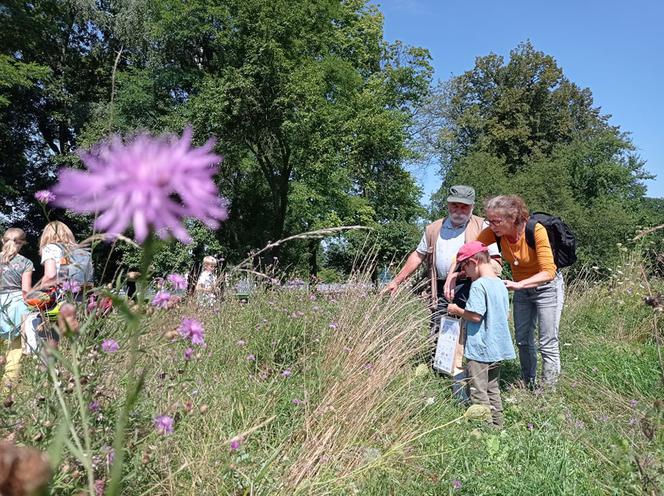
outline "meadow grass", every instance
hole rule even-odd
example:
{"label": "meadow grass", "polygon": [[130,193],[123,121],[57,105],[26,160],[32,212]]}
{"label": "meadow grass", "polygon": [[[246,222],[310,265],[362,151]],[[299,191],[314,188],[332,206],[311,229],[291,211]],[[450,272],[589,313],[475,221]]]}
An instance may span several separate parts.
{"label": "meadow grass", "polygon": [[[535,393],[513,388],[519,373],[518,361],[503,364],[505,428],[501,431],[462,420],[463,409],[452,401],[448,380],[420,367],[428,353],[428,312],[424,301],[403,291],[393,299],[355,288],[336,295],[260,288],[244,303],[229,296],[212,309],[198,306],[193,298],[172,309],[152,311],[141,320],[137,372],[143,381],[142,391],[128,418],[122,495],[221,494],[660,494],[664,483],[664,390],[656,340],[662,333],[661,319],[641,301],[647,291],[662,291],[662,283],[644,280],[636,262],[627,260],[617,276],[599,283],[586,276],[569,286],[561,330],[563,374],[557,390]],[[24,359],[21,385],[13,392],[13,405],[2,407],[0,437],[50,450],[55,467],[50,491],[55,494],[78,494],[90,487],[86,473],[99,483],[108,479],[115,417],[123,406],[129,343],[125,323],[115,312],[104,318],[89,317],[78,339],[64,339],[58,356],[52,356],[51,377],[36,359]],[[190,345],[174,333],[183,317],[196,317],[204,323],[207,347],[195,347],[194,357],[185,361],[184,352]],[[172,435],[158,435],[152,423],[157,415],[173,416],[176,424]],[[120,351],[108,354],[98,348],[105,337],[119,341]],[[82,412],[90,427],[84,433]],[[80,440],[82,457],[73,438]],[[81,373],[71,373],[77,363]]]}

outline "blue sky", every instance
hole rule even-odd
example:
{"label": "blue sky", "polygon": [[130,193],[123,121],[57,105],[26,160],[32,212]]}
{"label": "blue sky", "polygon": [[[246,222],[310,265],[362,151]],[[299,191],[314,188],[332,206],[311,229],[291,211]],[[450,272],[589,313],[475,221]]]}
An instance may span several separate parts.
{"label": "blue sky", "polygon": [[[506,57],[517,44],[529,39],[537,49],[553,56],[568,78],[580,86],[591,88],[596,106],[601,107],[602,113],[612,115],[610,122],[629,132],[640,156],[647,161],[647,170],[659,177],[647,183],[649,196],[664,197],[664,137],[662,131],[664,116],[664,99],[661,88],[664,77],[664,1],[570,0],[475,0],[375,0],[385,17],[385,38],[429,49],[437,79],[445,80],[472,68],[476,57],[493,52]],[[436,175],[436,166],[414,169],[414,174],[424,187],[426,203],[431,192],[437,190],[440,180]]]}

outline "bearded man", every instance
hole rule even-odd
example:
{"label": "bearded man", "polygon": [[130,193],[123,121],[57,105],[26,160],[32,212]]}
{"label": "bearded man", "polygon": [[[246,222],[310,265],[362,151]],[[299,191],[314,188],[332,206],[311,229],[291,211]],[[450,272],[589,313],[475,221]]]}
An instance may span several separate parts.
{"label": "bearded man", "polygon": [[[444,286],[448,273],[454,269],[456,254],[464,243],[476,240],[479,233],[488,225],[483,218],[473,215],[473,209],[475,202],[475,191],[471,186],[458,185],[450,187],[447,199],[448,215],[435,221],[427,226],[417,248],[409,256],[400,272],[386,287],[383,291],[394,294],[402,283],[426,260],[428,265],[431,282],[431,334],[438,333],[441,318],[447,314],[447,305],[452,302],[464,309],[470,289],[471,280],[467,278],[458,279],[451,302],[444,297]],[[461,333],[453,374],[455,385],[452,390],[461,401],[466,399],[465,391],[462,386],[465,373],[462,365],[463,347],[463,333]],[[498,249],[495,243],[488,248],[495,270],[499,275],[502,269]]]}

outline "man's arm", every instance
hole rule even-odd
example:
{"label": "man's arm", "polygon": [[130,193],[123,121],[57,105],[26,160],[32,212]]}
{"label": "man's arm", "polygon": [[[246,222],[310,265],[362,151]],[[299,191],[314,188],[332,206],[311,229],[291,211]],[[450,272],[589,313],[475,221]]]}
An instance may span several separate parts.
{"label": "man's arm", "polygon": [[397,290],[399,285],[405,280],[417,269],[426,256],[414,250],[409,256],[400,272],[397,275],[382,291],[382,293],[390,292],[390,294],[394,294]]}

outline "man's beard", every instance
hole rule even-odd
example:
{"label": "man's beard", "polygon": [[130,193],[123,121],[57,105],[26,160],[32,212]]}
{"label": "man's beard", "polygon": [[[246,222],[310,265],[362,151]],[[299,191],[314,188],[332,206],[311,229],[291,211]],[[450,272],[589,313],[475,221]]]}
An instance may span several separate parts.
{"label": "man's beard", "polygon": [[470,218],[472,214],[472,212],[468,213],[470,214],[464,215],[466,214],[454,213],[449,215],[449,216],[451,220],[454,225],[459,226],[466,224]]}

